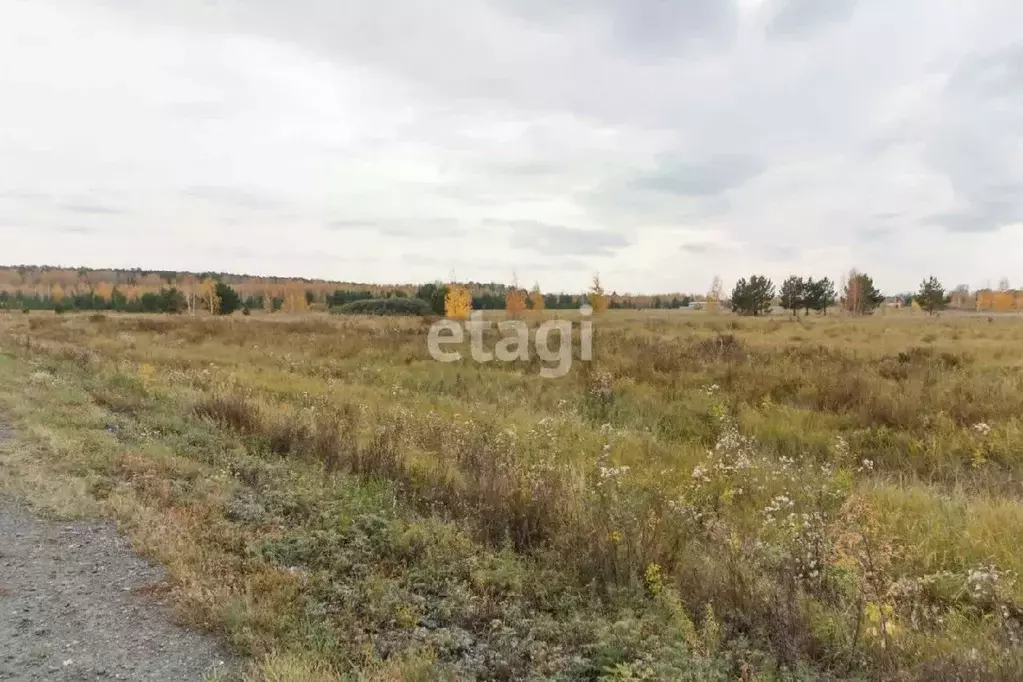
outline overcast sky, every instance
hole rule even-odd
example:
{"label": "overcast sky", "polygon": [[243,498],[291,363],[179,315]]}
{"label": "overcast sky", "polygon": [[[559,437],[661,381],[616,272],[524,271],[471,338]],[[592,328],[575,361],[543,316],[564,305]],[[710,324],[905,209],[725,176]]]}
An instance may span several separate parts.
{"label": "overcast sky", "polygon": [[729,286],[739,276],[762,272],[778,281],[792,273],[834,277],[853,267],[868,271],[886,293],[914,289],[925,275],[978,287],[1005,277],[1023,286],[1023,2],[1014,0],[213,0],[0,0],[0,262],[212,270],[380,282],[465,279],[540,283],[545,290],[582,290],[595,270],[617,292],[705,291],[716,274]]}

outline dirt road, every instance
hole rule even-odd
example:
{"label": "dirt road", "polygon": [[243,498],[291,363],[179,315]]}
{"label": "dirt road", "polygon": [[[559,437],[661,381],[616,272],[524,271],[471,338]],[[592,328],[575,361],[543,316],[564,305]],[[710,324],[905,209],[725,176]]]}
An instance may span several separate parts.
{"label": "dirt road", "polygon": [[0,680],[151,680],[184,681],[227,678],[227,671],[233,667],[213,639],[172,625],[167,607],[132,590],[161,580],[161,571],[136,557],[108,523],[65,523],[41,520],[10,500],[0,498]]}

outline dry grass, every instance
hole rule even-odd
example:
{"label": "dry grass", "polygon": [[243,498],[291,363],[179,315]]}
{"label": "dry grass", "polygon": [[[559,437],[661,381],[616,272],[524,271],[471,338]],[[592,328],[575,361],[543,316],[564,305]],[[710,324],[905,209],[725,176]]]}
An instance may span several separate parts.
{"label": "dry grass", "polygon": [[220,633],[254,661],[253,679],[761,679],[1014,679],[1020,669],[1023,616],[1020,481],[1023,322],[1014,318],[816,318],[745,320],[707,314],[611,312],[598,323],[594,364],[578,363],[563,380],[540,379],[538,362],[443,365],[428,359],[425,323],[416,320],[309,317],[217,320],[102,316],[0,316],[0,399],[17,426],[18,443],[6,445],[0,483],[62,512],[105,513],[121,520],[148,554],[170,565],[173,595],[184,620]]}

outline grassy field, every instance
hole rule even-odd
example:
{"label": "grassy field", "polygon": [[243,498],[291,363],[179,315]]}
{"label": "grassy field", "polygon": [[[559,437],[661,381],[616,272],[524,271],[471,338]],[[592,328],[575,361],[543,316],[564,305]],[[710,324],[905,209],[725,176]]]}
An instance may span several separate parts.
{"label": "grassy field", "polygon": [[218,633],[253,661],[252,680],[601,679],[617,680],[1018,679],[1023,663],[1021,451],[1023,418],[1023,321],[1016,318],[887,316],[872,318],[745,319],[696,313],[612,311],[597,321],[593,359],[557,381],[539,378],[540,362],[440,364],[427,356],[427,325],[420,320],[275,316],[225,319],[43,314],[0,316],[0,414],[15,427],[16,439],[0,446],[0,485],[54,514],[113,516],[146,554],[169,565],[168,591],[186,622]]}

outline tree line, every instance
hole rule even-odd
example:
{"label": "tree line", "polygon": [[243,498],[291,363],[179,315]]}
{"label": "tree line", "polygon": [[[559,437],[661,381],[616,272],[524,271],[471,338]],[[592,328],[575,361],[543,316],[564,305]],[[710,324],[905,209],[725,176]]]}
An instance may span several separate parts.
{"label": "tree line", "polygon": [[[788,277],[777,292],[772,281],[765,276],[757,275],[739,279],[732,291],[730,303],[732,311],[742,315],[757,316],[769,314],[775,301],[784,309],[797,316],[801,310],[806,316],[813,310],[824,316],[837,302],[844,312],[855,315],[870,315],[887,299],[874,285],[873,279],[867,274],[852,270],[847,278],[840,298],[833,281],[826,277],[818,279],[793,275]],[[933,314],[945,308],[953,299],[936,277],[931,276],[922,282],[918,292],[909,296],[906,305],[914,305],[927,312]]]}
{"label": "tree line", "polygon": [[212,314],[229,315],[240,309],[247,310],[251,307],[262,306],[262,301],[251,298],[244,301],[233,288],[222,282],[217,282],[203,295],[196,297],[174,287],[163,288],[155,292],[146,292],[135,298],[130,298],[115,286],[106,294],[95,291],[65,295],[47,295],[18,291],[12,292],[0,291],[0,309],[21,310],[26,313],[36,310],[48,310],[60,313],[75,311],[108,311],[132,313],[161,313],[176,314],[193,311],[197,308],[209,310]]}
{"label": "tree line", "polygon": [[[424,303],[431,314],[446,315],[453,292],[457,294],[462,306],[472,310],[506,310],[515,314],[527,310],[569,310],[599,300],[601,309],[632,308],[674,309],[690,307],[695,299],[687,295],[631,297],[605,293],[597,276],[588,294],[542,294],[538,284],[528,291],[515,285],[450,284],[434,282],[411,287],[382,287],[338,288],[331,292],[294,285],[264,293],[241,292],[222,279],[187,280],[184,287],[173,285],[141,290],[131,282],[150,273],[132,273],[124,287],[103,282],[74,285],[68,292],[57,282],[44,286],[0,288],[0,309],[72,311],[109,311],[176,314],[201,310],[218,315],[229,315],[241,309],[246,315],[252,310],[297,312],[318,305],[337,310],[356,302],[397,299],[411,300],[408,310]],[[774,304],[795,314],[814,311],[823,316],[837,304],[845,312],[858,315],[871,314],[885,299],[868,274],[853,271],[842,281],[841,294],[832,279],[790,275],[777,290],[769,278],[756,274],[737,281],[728,300],[724,297],[718,277],[704,300],[710,312],[727,305],[736,314],[756,316],[769,314]],[[934,276],[923,281],[918,292],[899,299],[900,303],[934,313],[946,307],[961,291],[948,293]],[[28,276],[19,269],[17,275],[23,282]],[[87,279],[89,272],[77,274]],[[167,280],[176,281],[167,272]]]}
{"label": "tree line", "polygon": [[[109,302],[112,288],[116,287],[127,300],[122,309],[141,310],[140,298],[146,293],[157,294],[172,289],[180,290],[190,300],[217,281],[229,285],[241,296],[244,306],[253,310],[301,312],[312,307],[339,307],[356,300],[399,297],[416,298],[420,283],[378,284],[209,272],[196,273],[181,271],[136,269],[123,270],[17,265],[0,267],[0,292],[8,292],[9,298],[21,291],[21,297],[34,301],[29,306],[55,307],[47,301],[57,302],[75,295],[87,295],[94,292],[105,302]],[[671,292],[656,295],[609,292],[610,308],[685,308],[688,302],[702,299],[702,295]],[[458,283],[469,291],[477,309],[500,309],[510,289],[517,288],[504,283],[468,281]],[[577,307],[585,296],[581,291],[564,294],[544,294],[544,303],[547,308],[562,309]],[[90,305],[79,298],[80,307]],[[438,280],[435,285],[446,286]]]}

